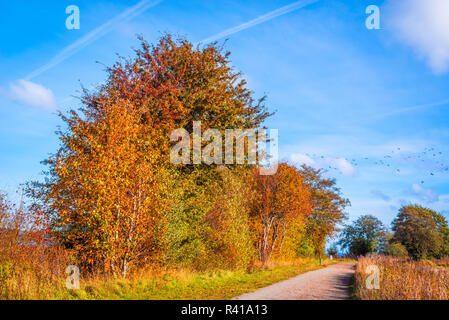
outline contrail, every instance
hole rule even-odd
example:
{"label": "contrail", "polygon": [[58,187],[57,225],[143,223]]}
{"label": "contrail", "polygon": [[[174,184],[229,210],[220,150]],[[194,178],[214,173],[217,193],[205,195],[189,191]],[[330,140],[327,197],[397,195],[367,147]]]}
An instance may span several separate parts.
{"label": "contrail", "polygon": [[119,23],[128,21],[144,12],[150,8],[155,6],[164,0],[142,0],[135,5],[129,8],[114,18],[93,30],[70,45],[65,48],[55,56],[47,63],[29,74],[25,77],[26,81],[31,79],[54,67],[65,60],[70,57],[78,51],[94,41],[102,37],[111,31]]}
{"label": "contrail", "polygon": [[408,107],[403,108],[386,113],[371,117],[370,119],[380,119],[389,117],[408,112],[427,108],[438,107],[442,106],[449,105],[449,100],[444,100],[438,102],[419,105]]}
{"label": "contrail", "polygon": [[268,21],[277,17],[299,9],[319,1],[320,0],[301,0],[272,11],[259,17],[235,27],[231,28],[198,42],[195,45],[202,43],[207,43],[215,41],[219,39],[236,33],[262,23]]}

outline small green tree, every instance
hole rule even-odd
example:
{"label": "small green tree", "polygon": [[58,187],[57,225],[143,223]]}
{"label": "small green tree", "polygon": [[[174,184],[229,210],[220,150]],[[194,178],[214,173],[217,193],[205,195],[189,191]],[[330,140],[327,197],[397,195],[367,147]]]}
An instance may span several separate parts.
{"label": "small green tree", "polygon": [[348,249],[350,254],[357,256],[365,255],[372,252],[381,252],[384,250],[387,240],[387,232],[385,227],[381,221],[372,215],[363,215],[356,220],[352,225],[347,225],[343,231],[339,243],[344,249]]}
{"label": "small green tree", "polygon": [[401,258],[404,257],[408,257],[408,253],[406,247],[400,243],[398,242],[391,242],[393,243],[388,243],[385,249],[385,254],[390,256],[395,257]]}
{"label": "small green tree", "polygon": [[338,254],[338,249],[336,244],[335,243],[330,247],[328,248],[327,253],[330,256],[336,257]]}

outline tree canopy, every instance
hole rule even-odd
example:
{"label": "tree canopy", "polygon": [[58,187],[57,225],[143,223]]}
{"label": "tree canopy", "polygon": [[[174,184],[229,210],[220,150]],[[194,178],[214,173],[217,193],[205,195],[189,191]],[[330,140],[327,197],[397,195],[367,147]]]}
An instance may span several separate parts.
{"label": "tree canopy", "polygon": [[447,228],[447,222],[444,217],[432,210],[418,205],[408,205],[402,207],[399,211],[398,215],[392,223],[392,230],[395,232],[391,242],[398,242],[405,246],[410,256],[415,259],[421,259],[429,257],[439,257],[443,255],[447,252]]}

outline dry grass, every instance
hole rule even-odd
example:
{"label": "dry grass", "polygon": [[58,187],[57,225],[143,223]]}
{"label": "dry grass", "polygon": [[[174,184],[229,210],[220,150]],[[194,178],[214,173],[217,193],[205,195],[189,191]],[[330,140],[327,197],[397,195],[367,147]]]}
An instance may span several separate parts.
{"label": "dry grass", "polygon": [[55,291],[64,290],[64,273],[65,267],[70,263],[64,263],[65,258],[57,252],[52,249],[47,249],[41,248],[37,249],[18,245],[13,245],[6,249],[4,247],[0,252],[0,300],[9,299],[50,299],[55,295]]}
{"label": "dry grass", "polygon": [[[429,261],[413,261],[406,259],[402,259],[379,255],[360,258],[357,265],[355,275],[355,294],[357,298],[364,300],[445,300],[449,299],[449,269],[435,267],[433,263]],[[372,265],[379,267],[379,289],[368,289],[366,286],[366,281],[370,274],[366,273],[367,268]]]}
{"label": "dry grass", "polygon": [[435,266],[444,267],[449,267],[449,258],[444,258],[442,259],[433,259],[432,262]]}
{"label": "dry grass", "polygon": [[54,244],[39,219],[29,213],[11,206],[0,196],[0,300],[9,299],[48,299],[54,296],[57,291],[65,289],[64,272],[71,261],[67,251]]}

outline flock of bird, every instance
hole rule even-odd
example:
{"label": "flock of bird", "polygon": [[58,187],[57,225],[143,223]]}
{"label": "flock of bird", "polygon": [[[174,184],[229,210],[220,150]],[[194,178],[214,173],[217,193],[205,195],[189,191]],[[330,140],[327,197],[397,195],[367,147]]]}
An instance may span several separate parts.
{"label": "flock of bird", "polygon": [[[429,147],[420,152],[410,152],[404,151],[399,147],[398,147],[386,154],[376,157],[365,157],[358,159],[353,158],[349,159],[345,158],[345,160],[355,167],[363,165],[373,165],[380,166],[391,169],[395,174],[400,174],[404,171],[406,171],[404,167],[411,165],[420,170],[422,177],[421,184],[425,184],[426,178],[424,177],[431,177],[436,175],[439,173],[449,173],[449,166],[445,161],[443,152],[438,150],[434,147]],[[325,169],[336,170],[341,170],[333,164],[327,164]],[[315,154],[310,155],[306,153],[306,155],[315,159],[320,158],[323,160],[328,159],[324,156],[318,156]]]}

